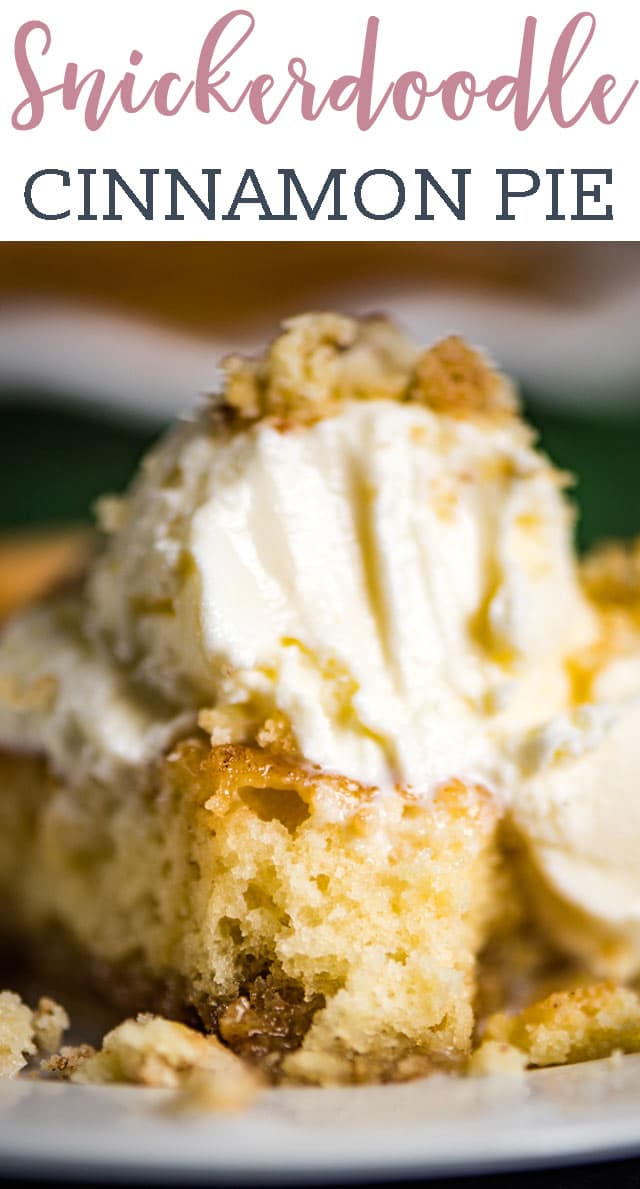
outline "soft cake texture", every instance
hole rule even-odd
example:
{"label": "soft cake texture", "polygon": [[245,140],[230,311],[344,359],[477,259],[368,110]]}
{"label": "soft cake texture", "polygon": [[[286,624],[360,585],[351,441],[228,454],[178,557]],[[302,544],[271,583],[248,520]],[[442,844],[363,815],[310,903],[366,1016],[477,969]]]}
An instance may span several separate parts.
{"label": "soft cake texture", "polygon": [[[317,1082],[408,1075],[421,1068],[456,1065],[470,1050],[475,957],[496,909],[495,808],[485,791],[456,784],[444,787],[428,807],[398,793],[388,796],[263,750],[232,745],[213,748],[196,741],[181,745],[156,767],[145,786],[117,790],[95,784],[70,792],[37,762],[5,757],[0,778],[13,795],[0,797],[0,889],[6,928],[44,939],[51,925],[62,923],[77,945],[126,979],[128,971],[142,971],[150,980],[139,1007],[153,1006],[158,982],[175,986],[175,1005],[192,1005],[207,1028],[218,1023],[224,1040],[274,1071]],[[21,836],[14,821],[18,805],[24,822]],[[259,1026],[255,1040],[245,1022]]]}

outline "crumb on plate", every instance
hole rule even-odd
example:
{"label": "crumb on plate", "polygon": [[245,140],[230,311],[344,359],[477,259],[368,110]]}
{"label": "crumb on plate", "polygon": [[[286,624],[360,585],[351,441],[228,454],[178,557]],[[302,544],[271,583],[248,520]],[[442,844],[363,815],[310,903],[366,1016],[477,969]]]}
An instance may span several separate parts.
{"label": "crumb on plate", "polygon": [[0,992],[0,1079],[13,1077],[27,1065],[29,1058],[40,1052],[50,1052],[59,1046],[64,1032],[69,1026],[69,1018],[63,1007],[50,998],[41,998],[35,1011],[31,1010],[16,993],[7,990]]}
{"label": "crumb on plate", "polygon": [[528,1062],[527,1055],[522,1050],[507,1042],[494,1040],[485,1040],[473,1053],[468,1066],[468,1072],[471,1076],[514,1075],[520,1075],[526,1070]]}
{"label": "crumb on plate", "polygon": [[248,1105],[259,1091],[262,1081],[258,1074],[221,1044],[216,1037],[202,1034],[183,1024],[148,1014],[141,1014],[135,1019],[127,1019],[104,1037],[102,1048],[97,1052],[88,1046],[64,1050],[45,1064],[46,1070],[79,1084],[129,1084],[180,1091],[176,1106],[199,1109],[236,1109]]}
{"label": "crumb on plate", "polygon": [[[540,1067],[580,1062],[609,1057],[616,1052],[631,1053],[640,1051],[640,998],[635,990],[607,981],[553,993],[513,1015],[498,1013],[488,1020],[484,1036],[484,1042],[474,1055],[480,1064],[498,1050],[486,1046],[508,1045],[523,1053],[529,1066]],[[485,1049],[485,1057],[478,1056]]]}

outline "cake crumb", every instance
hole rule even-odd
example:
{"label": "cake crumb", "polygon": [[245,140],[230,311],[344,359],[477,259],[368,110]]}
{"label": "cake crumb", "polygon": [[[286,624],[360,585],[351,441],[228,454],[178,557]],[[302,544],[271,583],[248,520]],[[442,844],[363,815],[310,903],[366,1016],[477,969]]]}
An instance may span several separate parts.
{"label": "cake crumb", "polygon": [[181,1113],[243,1110],[249,1106],[257,1096],[261,1087],[261,1080],[255,1072],[235,1058],[236,1065],[216,1069],[194,1068],[183,1076],[177,1094],[170,1105],[170,1109]]}
{"label": "cake crumb", "polygon": [[254,360],[234,355],[224,360],[225,386],[223,396],[211,406],[216,416],[223,412],[231,423],[247,424],[266,418],[282,431],[336,414],[343,400],[391,400],[419,404],[449,417],[498,423],[517,418],[520,409],[513,385],[480,354],[455,335],[445,338],[420,354],[394,322],[382,317],[356,319],[329,313],[314,313],[287,320],[263,357]]}
{"label": "cake crumb", "polygon": [[199,728],[209,735],[213,747],[246,742],[249,732],[248,717],[243,707],[231,706],[210,708],[203,708],[199,711],[197,720]]}
{"label": "cake crumb", "polygon": [[258,709],[243,704],[238,706],[228,705],[200,709],[197,719],[199,728],[209,735],[212,747],[245,744],[255,741],[260,748],[298,756],[299,750],[289,718],[282,711],[274,711],[267,717]]}
{"label": "cake crumb", "polygon": [[60,1047],[63,1036],[70,1026],[70,1022],[68,1014],[64,1008],[54,1000],[48,997],[42,997],[39,1001],[37,1009],[33,1014],[33,1023],[35,1043],[39,1052],[54,1054]]}
{"label": "cake crumb", "polygon": [[238,356],[228,357],[223,364],[226,379],[224,405],[234,418],[245,423],[268,417],[281,429],[312,422],[336,412],[343,399],[405,399],[416,351],[402,332],[387,319],[379,317],[355,319],[332,313],[314,313],[289,319],[262,359],[253,360]]}
{"label": "cake crumb", "polygon": [[515,1015],[498,1013],[488,1020],[484,1035],[484,1044],[506,1044],[522,1051],[529,1066],[540,1067],[572,1063],[610,1057],[616,1052],[631,1053],[640,1051],[640,998],[636,992],[613,982],[608,981],[556,992],[534,1003]]}
{"label": "cake crumb", "polygon": [[0,994],[0,1079],[12,1078],[25,1067],[30,1056],[35,1055],[36,1049],[34,1036],[33,1013],[17,994],[4,990]]}
{"label": "cake crumb", "polygon": [[59,1047],[64,1033],[69,1026],[69,1017],[64,1008],[51,998],[41,998],[34,1012],[15,992],[1,991],[0,996],[0,1079],[13,1077],[22,1070],[36,1053],[48,1053]]}
{"label": "cake crumb", "polygon": [[45,1073],[51,1073],[64,1080],[70,1080],[83,1063],[95,1055],[96,1051],[93,1046],[86,1044],[72,1046],[63,1046],[60,1050],[41,1062],[41,1070]]}
{"label": "cake crumb", "polygon": [[501,1075],[518,1076],[526,1070],[528,1062],[527,1056],[522,1050],[507,1042],[492,1040],[485,1040],[473,1053],[468,1066],[468,1075],[473,1076],[484,1076]]}
{"label": "cake crumb", "polygon": [[409,392],[409,398],[425,405],[437,412],[461,419],[483,418],[498,422],[515,417],[519,411],[517,399],[510,383],[488,363],[481,353],[475,350],[457,336],[449,336],[422,353],[416,363],[414,380]]}
{"label": "cake crumb", "polygon": [[143,1014],[134,1019],[126,1020],[103,1038],[102,1048],[97,1052],[88,1046],[63,1051],[46,1063],[45,1069],[78,1084],[128,1084],[175,1090],[178,1094],[173,1105],[178,1109],[210,1110],[233,1110],[248,1106],[263,1085],[260,1076],[226,1048],[216,1037],[199,1033],[185,1025],[152,1015]]}

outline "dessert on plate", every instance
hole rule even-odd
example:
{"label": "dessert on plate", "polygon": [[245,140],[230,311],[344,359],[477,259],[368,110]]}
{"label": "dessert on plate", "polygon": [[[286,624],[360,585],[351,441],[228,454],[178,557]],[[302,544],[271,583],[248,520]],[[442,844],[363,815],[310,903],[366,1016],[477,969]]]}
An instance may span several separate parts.
{"label": "dessert on plate", "polygon": [[199,1025],[275,1078],[317,1083],[397,1079],[466,1067],[478,1019],[489,1006],[521,1006],[522,982],[557,969],[562,1036],[576,1019],[592,1046],[548,1044],[555,1009],[489,1023],[486,1045],[513,1045],[532,1019],[539,1053],[573,1059],[640,1043],[637,998],[625,985],[640,972],[640,801],[634,792],[640,741],[640,559],[635,551],[614,546],[577,565],[565,477],[537,449],[510,382],[457,337],[420,351],[385,319],[355,320],[323,313],[291,320],[260,360],[226,359],[220,391],[151,450],[128,494],[99,504],[101,542],[82,580],[12,615],[0,636],[0,932],[40,964],[63,952],[68,965],[134,1011],[158,1011]]}

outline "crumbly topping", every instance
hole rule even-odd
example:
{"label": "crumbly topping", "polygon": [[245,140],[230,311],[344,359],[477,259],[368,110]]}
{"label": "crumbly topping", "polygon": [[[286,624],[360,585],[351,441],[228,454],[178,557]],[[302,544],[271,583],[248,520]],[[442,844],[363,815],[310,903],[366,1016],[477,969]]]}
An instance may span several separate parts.
{"label": "crumbly topping", "polygon": [[[527,1007],[516,1015],[498,1013],[488,1020],[484,1036],[485,1043],[513,1046],[525,1056],[528,1065],[537,1067],[585,1061],[607,1057],[618,1051],[627,1053],[640,1051],[640,996],[629,988],[608,981],[557,992]],[[482,1057],[476,1056],[480,1065],[497,1050],[491,1049]]]}
{"label": "crumbly topping", "polygon": [[127,1020],[105,1036],[101,1049],[97,1053],[88,1046],[78,1049],[67,1049],[46,1064],[47,1069],[80,1084],[105,1084],[124,1083],[180,1091],[179,1105],[211,1109],[235,1109],[247,1105],[257,1094],[262,1084],[259,1075],[221,1044],[216,1037],[202,1034],[182,1024],[156,1016],[143,1014],[134,1019]]}
{"label": "crumbly topping", "polygon": [[31,1010],[16,993],[4,990],[0,995],[0,1079],[14,1076],[27,1065],[28,1059],[38,1052],[50,1052],[59,1045],[64,1032],[69,1026],[69,1018],[65,1010],[52,999],[41,998],[35,1011]]}
{"label": "crumbly topping", "polygon": [[414,377],[410,386],[408,398],[427,406],[437,412],[461,419],[485,419],[498,422],[514,417],[519,409],[513,389],[503,376],[491,367],[482,355],[456,336],[450,336],[422,353],[417,360]]}
{"label": "crumbly topping", "polygon": [[420,354],[395,324],[382,318],[354,319],[334,314],[308,314],[288,321],[263,358],[255,361],[232,355],[223,362],[226,379],[223,406],[235,421],[246,423],[269,417],[280,429],[314,422],[337,411],[341,401],[385,399],[418,403],[451,417],[500,421],[517,414],[517,401],[510,385],[481,355],[457,337],[449,337]]}

